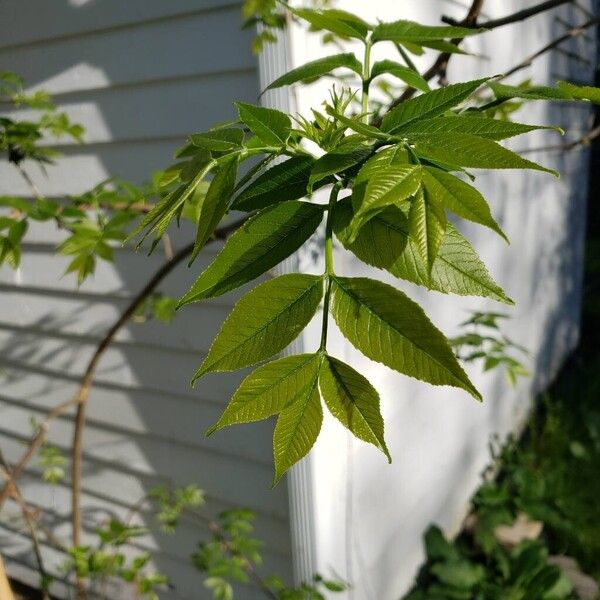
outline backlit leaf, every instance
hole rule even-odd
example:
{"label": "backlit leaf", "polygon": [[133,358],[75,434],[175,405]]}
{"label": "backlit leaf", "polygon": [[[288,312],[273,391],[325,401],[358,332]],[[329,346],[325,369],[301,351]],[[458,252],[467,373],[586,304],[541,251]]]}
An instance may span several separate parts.
{"label": "backlit leaf", "polygon": [[263,420],[281,412],[288,404],[292,404],[297,396],[301,394],[309,384],[313,382],[319,367],[320,357],[315,354],[304,354],[281,358],[258,368],[246,378],[238,388],[220,419],[206,434],[210,435],[226,426]]}
{"label": "backlit leaf", "polygon": [[507,241],[509,241],[500,227],[492,217],[489,206],[479,191],[469,184],[442,170],[432,167],[424,167],[423,172],[423,185],[431,196],[437,198],[440,203],[455,214],[463,218],[488,227],[497,233]]}
{"label": "backlit leaf", "polygon": [[493,280],[475,251],[466,239],[448,222],[443,240],[430,272],[420,255],[415,243],[408,235],[408,220],[404,212],[396,208],[389,208],[375,216],[360,231],[355,242],[349,243],[349,226],[352,215],[349,203],[343,201],[337,205],[333,224],[336,235],[343,245],[365,263],[386,270],[397,277],[439,292],[466,296],[470,295],[487,297],[509,304],[514,304]]}
{"label": "backlit leaf", "polygon": [[322,424],[323,414],[318,386],[318,376],[319,370],[317,365],[312,377],[298,394],[289,400],[291,401],[280,414],[278,418],[274,433],[273,441],[275,469],[274,485],[278,482],[286,471],[308,453],[314,444],[319,434]]}
{"label": "backlit leaf", "polygon": [[374,64],[371,71],[371,79],[373,79],[384,74],[389,74],[402,80],[409,86],[426,93],[430,91],[429,83],[418,73],[412,69],[391,60],[383,60],[375,63]]}
{"label": "backlit leaf", "polygon": [[335,276],[332,283],[332,313],[339,328],[344,335],[355,347],[369,358],[382,363],[399,372],[436,385],[450,385],[464,389],[476,398],[482,398],[458,363],[445,337],[431,322],[420,307],[400,291],[387,284],[367,278],[344,278]]}
{"label": "backlit leaf", "polygon": [[368,24],[357,16],[342,10],[323,10],[301,9],[290,9],[293,14],[305,20],[317,29],[323,29],[347,38],[365,39],[370,28]]}
{"label": "backlit leaf", "polygon": [[391,458],[384,439],[384,423],[381,415],[379,394],[366,378],[348,365],[337,359],[328,356],[323,360],[319,376],[319,385],[324,402],[333,416],[357,437],[373,445],[381,450],[391,463]]}
{"label": "backlit leaf", "polygon": [[439,117],[422,121],[414,121],[398,129],[396,133],[410,138],[425,134],[452,134],[457,133],[468,134],[495,140],[503,140],[535,130],[552,128],[544,126],[523,124],[510,121],[482,117],[457,115],[450,117]]}

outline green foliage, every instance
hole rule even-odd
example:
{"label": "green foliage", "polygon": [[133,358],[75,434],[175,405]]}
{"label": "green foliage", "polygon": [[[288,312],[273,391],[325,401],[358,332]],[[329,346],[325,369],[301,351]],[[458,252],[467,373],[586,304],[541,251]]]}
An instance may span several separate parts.
{"label": "green foliage", "polygon": [[561,572],[559,568],[548,563],[548,550],[538,541],[524,541],[511,551],[504,550],[498,546],[494,548],[495,552],[487,557],[487,563],[463,545],[449,543],[437,527],[431,527],[425,535],[425,540],[428,562],[419,575],[415,589],[405,597],[405,600],[543,600],[566,600],[572,597],[572,584]]}
{"label": "green foliage", "polygon": [[520,361],[514,356],[514,352],[527,356],[527,350],[513,341],[501,332],[498,320],[507,319],[507,315],[499,313],[488,313],[474,312],[470,318],[460,325],[466,330],[460,335],[449,340],[457,355],[464,362],[482,361],[484,371],[502,367],[510,385],[515,386],[519,377],[527,377],[529,373]]}
{"label": "green foliage", "polygon": [[[481,398],[454,356],[453,347],[414,302],[393,287],[374,280],[344,278],[336,274],[333,262],[333,235],[362,261],[438,292],[482,296],[509,304],[513,302],[494,281],[471,245],[449,221],[448,212],[488,228],[506,238],[484,198],[464,177],[474,178],[466,169],[529,169],[555,173],[500,145],[499,141],[543,128],[496,118],[496,107],[529,89],[521,86],[510,94],[488,77],[431,90],[408,56],[428,49],[457,52],[456,40],[483,32],[471,28],[426,26],[406,21],[373,25],[349,13],[324,7],[289,9],[289,15],[331,39],[353,40],[364,47],[364,61],[352,54],[338,53],[301,66],[273,81],[267,89],[316,80],[345,68],[359,85],[334,89],[322,109],[293,119],[278,110],[237,102],[238,119],[192,137],[176,156],[187,160],[184,167],[171,168],[173,190],[159,202],[133,232],[144,237],[154,234],[154,246],[188,201],[213,173],[208,191],[199,204],[196,254],[212,234],[220,219],[231,209],[246,210],[251,216],[226,242],[223,248],[180,301],[179,306],[225,294],[269,272],[304,244],[325,220],[325,269],[322,276],[286,275],[260,285],[238,301],[193,380],[211,372],[237,369],[261,363],[285,349],[311,320],[322,300],[322,340],[317,352],[264,364],[244,380],[213,432],[227,425],[278,416],[274,434],[275,480],[308,452],[319,434],[323,417],[322,401],[338,420],[360,438],[377,446],[387,455],[377,393],[365,379],[327,353],[328,322],[332,315],[343,335],[367,357],[401,373],[435,385],[451,385]],[[393,75],[418,92],[409,100],[394,104],[381,120],[373,118],[369,90],[375,78],[385,74]],[[502,363],[513,380],[525,373],[519,363],[505,352],[511,343],[507,338],[483,339],[487,369]],[[286,3],[248,2],[246,15],[276,29]],[[404,65],[387,59],[373,64],[370,49],[379,42],[396,44]],[[594,99],[594,91],[560,85],[555,94]],[[328,206],[311,197],[317,187],[331,188]],[[237,168],[259,157],[244,177],[235,183]],[[490,90],[494,97],[483,103],[475,93]],[[360,113],[352,112],[360,101]]]}

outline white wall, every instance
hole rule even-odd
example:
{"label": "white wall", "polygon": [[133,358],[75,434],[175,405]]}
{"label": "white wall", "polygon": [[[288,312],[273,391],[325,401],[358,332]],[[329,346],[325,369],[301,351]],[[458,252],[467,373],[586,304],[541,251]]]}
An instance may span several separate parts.
{"label": "white wall", "polygon": [[[0,3],[0,70],[14,70],[25,77],[29,90],[44,89],[53,93],[59,108],[86,126],[86,145],[60,144],[64,157],[45,174],[25,163],[45,195],[58,198],[86,190],[111,174],[142,183],[153,170],[170,165],[172,152],[188,134],[234,116],[233,99],[255,101],[259,90],[257,62],[250,50],[252,31],[241,32],[240,2],[225,0],[24,0]],[[159,482],[180,485],[194,482],[207,490],[210,514],[237,505],[256,510],[258,535],[267,541],[266,567],[292,577],[287,490],[283,485],[271,491],[272,467],[271,426],[266,424],[237,428],[206,440],[203,433],[217,418],[242,375],[214,377],[191,390],[188,382],[237,295],[226,298],[182,311],[170,327],[157,323],[127,325],[103,359],[89,401],[89,423],[85,436],[84,520],[87,530],[109,514],[126,515],[130,506]],[[10,462],[23,452],[23,442],[30,434],[29,416],[40,418],[48,409],[74,394],[78,379],[101,336],[164,259],[159,253],[151,258],[119,248],[115,266],[100,264],[96,274],[78,290],[72,277],[62,277],[68,261],[54,256],[55,245],[63,236],[45,225],[32,228],[25,243],[21,268],[16,273],[5,267],[0,270],[0,446]],[[211,597],[187,559],[206,531],[186,518],[179,535],[171,539],[155,531],[139,540],[139,547],[152,550],[157,568],[171,576],[174,587],[165,599]],[[32,505],[45,509],[45,523],[58,526],[57,534],[68,540],[70,503],[67,485],[52,490],[36,481],[40,470],[34,460],[22,481],[23,492]],[[0,517],[0,549],[12,574],[35,582],[30,543],[19,531],[18,508],[9,503]],[[161,291],[179,297],[218,249],[212,246],[189,272],[184,265],[161,285]],[[0,161],[0,194],[30,195],[30,191],[10,165]],[[52,426],[50,441],[67,450],[72,434],[71,416]],[[59,558],[47,549],[51,567],[55,569]],[[182,246],[190,237],[188,230],[175,241]],[[242,597],[254,598],[254,590],[246,587]]]}
{"label": "white wall", "polygon": [[[480,299],[452,297],[426,291],[364,266],[340,248],[335,255],[336,271],[348,276],[374,275],[398,286],[423,305],[435,324],[451,336],[470,309],[497,310],[511,314],[507,333],[531,350],[532,379],[522,381],[516,390],[509,389],[501,373],[483,375],[478,365],[468,367],[468,372],[486,398],[481,406],[461,390],[436,388],[399,375],[364,358],[333,330],[331,351],[369,376],[381,393],[387,440],[394,462],[390,467],[377,449],[353,439],[330,417],[310,459],[315,525],[316,568],[324,573],[334,570],[355,584],[346,597],[356,600],[395,600],[407,589],[423,557],[420,537],[433,521],[450,533],[456,533],[488,457],[488,444],[493,433],[503,435],[519,426],[527,413],[532,393],[546,385],[577,340],[585,213],[587,153],[583,151],[569,154],[534,152],[528,156],[563,172],[560,182],[548,175],[510,171],[478,175],[476,183],[490,202],[495,215],[513,242],[509,247],[487,230],[459,223],[489,267],[491,273],[517,303],[515,309]],[[586,18],[572,7],[470,40],[464,45],[478,56],[453,58],[449,72],[450,82],[501,73],[564,31],[554,18],[557,14],[574,23]],[[462,19],[467,2],[423,0],[416,2],[340,0],[336,6],[355,12],[370,20],[404,18],[438,24],[440,11]],[[535,103],[517,115],[526,122],[559,124],[569,130],[568,138],[576,139],[589,125],[589,110],[576,105]],[[540,84],[558,78],[589,82],[592,68],[554,52],[510,80],[515,83],[531,77]],[[291,38],[294,67],[336,50],[322,47],[317,36],[295,27]],[[328,86],[319,84],[295,93],[298,106],[304,112],[324,100]],[[533,148],[562,141],[557,134],[544,132],[513,142],[513,148]],[[523,2],[498,0],[486,3],[485,17],[498,17],[522,8]],[[582,39],[566,45],[569,50],[594,58],[593,41]],[[318,347],[319,327],[317,323],[304,337],[306,351]],[[304,255],[305,269],[320,272],[323,266]],[[429,65],[430,55],[420,62]]]}

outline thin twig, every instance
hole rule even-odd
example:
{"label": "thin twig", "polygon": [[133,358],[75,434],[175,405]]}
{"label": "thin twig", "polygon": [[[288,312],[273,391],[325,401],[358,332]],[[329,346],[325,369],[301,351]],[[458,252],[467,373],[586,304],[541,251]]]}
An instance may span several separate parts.
{"label": "thin twig", "polygon": [[551,145],[531,148],[520,151],[521,154],[537,152],[543,152],[560,151],[564,152],[571,151],[581,146],[587,146],[600,137],[600,125],[595,127],[579,138],[568,143]]}
{"label": "thin twig", "polygon": [[46,589],[49,579],[45,568],[40,545],[36,529],[36,525],[32,515],[27,506],[18,486],[14,480],[13,476],[1,450],[0,451],[0,469],[6,481],[6,485],[11,487],[13,497],[19,506],[29,532],[34,550],[34,552],[38,566],[38,570],[42,581],[42,594],[44,600],[49,600],[49,595]]}
{"label": "thin twig", "polygon": [[528,67],[538,58],[569,40],[580,36],[584,34],[586,30],[599,24],[600,22],[600,18],[593,18],[582,24],[569,30],[564,34],[556,38],[544,46],[504,73],[500,79],[504,79],[515,73]]}
{"label": "thin twig", "polygon": [[[75,398],[76,410],[72,450],[72,485],[71,489],[72,503],[72,543],[74,547],[80,546],[81,539],[82,515],[80,498],[81,492],[83,457],[83,434],[85,427],[87,402],[98,364],[106,351],[120,330],[131,318],[143,302],[148,298],[167,275],[172,272],[174,268],[187,258],[194,248],[194,242],[183,247],[169,260],[161,267],[134,298],[106,334],[98,346],[85,371]],[[241,226],[247,220],[244,218],[231,224],[218,229],[213,236],[212,240],[224,239]],[[80,598],[86,597],[82,592],[81,581],[77,581],[77,591]]]}
{"label": "thin twig", "polygon": [[[11,471],[13,479],[18,480],[43,443],[45,442],[50,424],[78,403],[79,392],[74,397],[58,405],[48,412],[39,425],[26,450]],[[167,274],[193,250],[193,243],[179,250],[172,260],[164,264],[154,276],[151,281],[158,285]],[[244,220],[240,220],[216,230],[213,239],[218,240],[224,239],[241,226]],[[111,336],[111,342],[119,329],[128,321],[120,317],[106,334]],[[0,509],[11,494],[11,488],[6,484],[0,493]],[[125,311],[131,315],[142,301],[139,293]],[[137,306],[131,312],[131,307],[135,301]],[[91,360],[86,371],[86,375],[90,370]],[[83,377],[80,384],[83,385]],[[146,286],[143,290],[148,291]],[[159,274],[161,278],[157,281]]]}
{"label": "thin twig", "polygon": [[27,171],[23,167],[20,162],[13,162],[13,163],[19,172],[22,177],[28,185],[38,200],[42,200],[44,197],[43,195]]}
{"label": "thin twig", "polygon": [[[481,5],[478,12],[474,2],[466,18],[461,21],[457,21],[448,17],[442,17],[442,21],[455,25],[459,25],[465,27],[481,27],[490,30],[509,24],[523,21],[531,17],[550,10],[560,5],[570,3],[575,4],[573,0],[549,0],[528,9],[522,10],[502,18],[488,21],[482,23],[478,23],[477,18],[481,11]],[[435,77],[444,74],[452,55],[448,53],[440,53],[434,62],[423,74],[423,78],[429,81]],[[417,91],[413,88],[407,88],[390,106],[388,110],[391,110],[403,102],[411,98]],[[459,45],[462,40],[452,40],[455,44]],[[474,13],[477,15],[474,19],[468,17]]]}

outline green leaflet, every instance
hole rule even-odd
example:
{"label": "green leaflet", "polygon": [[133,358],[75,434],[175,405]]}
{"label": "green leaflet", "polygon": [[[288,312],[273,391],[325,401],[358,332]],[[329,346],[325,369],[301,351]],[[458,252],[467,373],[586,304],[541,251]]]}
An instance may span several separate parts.
{"label": "green leaflet", "polygon": [[341,201],[336,208],[333,226],[336,235],[343,245],[365,263],[386,270],[397,277],[439,292],[466,296],[470,295],[487,297],[509,304],[514,304],[494,281],[470,244],[449,222],[444,237],[430,273],[413,241],[409,239],[407,217],[402,211],[394,207],[389,208],[375,216],[361,230],[355,242],[349,243],[349,224],[352,217],[351,208],[348,201]]}
{"label": "green leaflet", "polygon": [[554,88],[546,86],[534,86],[528,87],[512,86],[495,82],[491,82],[487,84],[492,90],[498,100],[510,100],[516,98],[528,100],[568,100],[572,99],[571,95],[565,90],[558,88]]}
{"label": "green leaflet", "polygon": [[308,324],[316,312],[323,294],[323,285],[322,278],[314,275],[288,274],[262,283],[239,300],[226,320],[211,347],[207,357],[195,375],[193,381],[210,372],[235,370],[261,362],[282,350],[292,342]]}
{"label": "green leaflet", "polygon": [[409,212],[409,235],[415,242],[418,250],[425,264],[431,269],[444,237],[447,221],[443,206],[437,197],[429,192],[427,188],[422,188],[411,201]]}
{"label": "green leaflet", "polygon": [[236,196],[232,204],[233,209],[251,212],[279,202],[299,199],[306,196],[310,173],[315,160],[308,156],[297,156],[289,159],[272,167],[258,177]]}
{"label": "green leaflet", "polygon": [[499,141],[539,129],[553,129],[550,127],[524,124],[496,119],[473,116],[462,116],[458,115],[450,117],[439,117],[422,121],[414,121],[397,129],[396,133],[412,139],[424,134],[468,134]]}
{"label": "green leaflet", "polygon": [[377,139],[385,141],[390,140],[390,135],[384,133],[379,129],[356,119],[358,118],[350,118],[335,111],[332,107],[328,106],[326,108],[326,112],[340,122],[344,124],[349,128],[367,138]]}
{"label": "green leaflet", "polygon": [[481,396],[458,363],[445,337],[431,322],[420,307],[400,291],[384,283],[366,278],[344,278],[336,276],[332,278],[332,313],[338,326],[345,337],[368,358],[382,363],[399,372],[435,385],[448,385],[461,388],[480,400]]}
{"label": "green leaflet", "polygon": [[388,206],[399,203],[408,199],[418,191],[421,181],[421,168],[415,165],[399,164],[394,164],[383,166],[383,160],[376,156],[374,162],[368,161],[356,178],[352,198],[352,203],[355,209],[355,215],[350,230],[350,240],[355,239],[361,227],[376,214]]}
{"label": "green leaflet", "polygon": [[318,386],[318,377],[319,371],[318,364],[307,384],[296,396],[290,399],[290,403],[281,412],[277,420],[273,440],[275,471],[273,485],[276,485],[286,471],[308,453],[314,444],[319,434],[323,418],[323,414]]}
{"label": "green leaflet", "polygon": [[389,74],[402,80],[409,86],[426,93],[431,91],[428,83],[420,74],[412,69],[391,60],[383,60],[375,63],[372,68],[371,73],[371,80],[384,74]]}
{"label": "green leaflet", "polygon": [[243,123],[248,126],[251,131],[266,144],[277,147],[285,145],[289,137],[291,129],[291,121],[287,114],[276,110],[257,106],[240,102],[235,102],[240,118]]}
{"label": "green leaflet", "polygon": [[244,379],[218,422],[208,430],[207,436],[227,426],[263,420],[281,412],[287,405],[292,404],[314,380],[318,371],[321,358],[316,354],[303,354],[282,358],[268,363],[258,368]]}
{"label": "green leaflet", "polygon": [[410,99],[398,105],[384,116],[382,123],[382,130],[388,132],[394,132],[402,126],[412,122],[428,119],[438,116],[462,102],[475,92],[488,78],[455,84],[440,88]]}
{"label": "green leaflet", "polygon": [[362,72],[362,65],[351,52],[330,56],[307,63],[290,71],[273,82],[267,87],[265,91],[272,89],[290,85],[302,81],[316,79],[324,75],[326,75],[339,68],[347,68],[360,75]]}
{"label": "green leaflet", "polygon": [[154,207],[142,220],[139,224],[129,235],[125,241],[129,241],[144,229],[146,229],[137,245],[138,248],[151,233],[155,232],[155,238],[151,250],[155,247],[171,221],[182,208],[184,203],[189,199],[206,176],[216,163],[215,161],[209,161],[196,175],[190,183],[180,186],[157,203]]}
{"label": "green leaflet", "polygon": [[423,185],[431,197],[437,198],[439,202],[449,210],[463,218],[488,227],[496,232],[508,242],[508,238],[493,218],[491,214],[489,206],[479,191],[469,184],[442,170],[432,167],[423,167]]}
{"label": "green leaflet", "polygon": [[211,183],[206,194],[199,204],[198,226],[194,248],[189,262],[190,266],[204,246],[227,211],[236,180],[239,161],[238,154],[232,157],[228,157],[222,162]]}
{"label": "green leaflet", "polygon": [[391,457],[386,445],[384,437],[384,423],[381,415],[379,394],[366,378],[348,365],[328,355],[323,361],[319,375],[319,385],[324,402],[333,416],[357,437],[372,444],[383,452],[391,464]]}
{"label": "green leaflet", "polygon": [[331,175],[337,174],[346,170],[365,160],[372,152],[372,148],[368,146],[360,146],[344,153],[336,152],[328,153],[320,157],[314,164],[311,171],[309,186],[309,190],[316,183],[326,178]]}
{"label": "green leaflet", "polygon": [[567,94],[574,100],[582,100],[591,102],[595,104],[600,104],[600,88],[589,86],[581,86],[563,81],[558,81],[558,89]]}
{"label": "green leaflet", "polygon": [[494,141],[472,135],[455,133],[451,135],[439,134],[431,134],[423,135],[413,139],[415,152],[422,157],[456,164],[468,168],[497,169],[531,169],[550,173],[559,176],[557,172],[524,158],[500,145]]}
{"label": "green leaflet", "polygon": [[244,134],[243,130],[236,128],[229,128],[227,129],[221,129],[213,130],[203,133],[191,135],[189,139],[192,145],[196,147],[211,151],[224,152],[231,152],[240,149],[243,143],[244,138]]}
{"label": "green leaflet", "polygon": [[383,23],[375,27],[372,38],[374,42],[382,41],[407,42],[423,45],[423,42],[461,38],[477,34],[486,30],[453,26],[426,26],[415,22],[404,20],[400,20],[392,23]]}
{"label": "green leaflet", "polygon": [[203,299],[221,295],[255,279],[278,264],[298,249],[315,231],[322,219],[323,206],[297,201],[288,201],[265,208],[241,226],[228,240],[222,250],[179,302],[180,306]]}
{"label": "green leaflet", "polygon": [[314,28],[326,30],[343,37],[364,40],[372,27],[357,16],[345,11],[332,9],[328,10],[296,9],[291,9],[292,13],[311,24]]}

